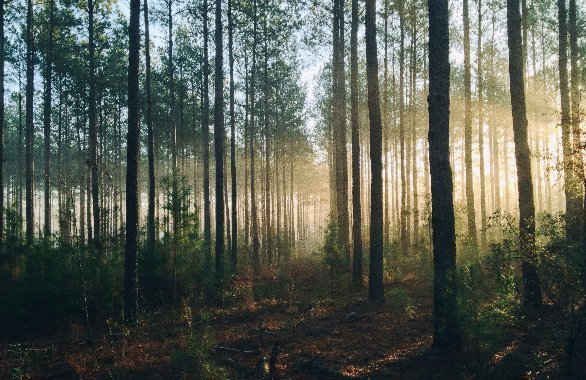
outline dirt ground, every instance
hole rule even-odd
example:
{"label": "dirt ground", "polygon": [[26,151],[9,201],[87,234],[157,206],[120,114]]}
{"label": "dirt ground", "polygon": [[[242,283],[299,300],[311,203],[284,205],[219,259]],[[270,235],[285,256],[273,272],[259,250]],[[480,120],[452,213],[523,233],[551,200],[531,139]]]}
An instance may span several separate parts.
{"label": "dirt ground", "polygon": [[[330,296],[316,297],[316,289],[332,286],[319,270],[302,270],[303,274],[286,281],[275,275],[265,277],[265,291],[269,295],[271,287],[284,286],[290,290],[280,297],[268,297],[262,301],[228,302],[229,306],[201,309],[187,302],[175,312],[153,313],[130,330],[110,320],[100,333],[93,332],[89,338],[80,326],[72,325],[67,333],[0,346],[0,378],[94,379],[166,379],[221,378],[221,370],[227,378],[323,379],[349,378],[394,379],[545,378],[559,376],[560,348],[550,342],[541,318],[538,323],[527,322],[522,330],[508,331],[503,341],[507,342],[499,351],[480,354],[466,345],[462,353],[454,354],[440,354],[432,349],[432,304],[430,284],[420,284],[412,274],[386,284],[386,302],[376,303],[366,301],[366,290],[352,292],[342,289],[329,289]],[[235,295],[253,292],[246,280],[233,286]]]}

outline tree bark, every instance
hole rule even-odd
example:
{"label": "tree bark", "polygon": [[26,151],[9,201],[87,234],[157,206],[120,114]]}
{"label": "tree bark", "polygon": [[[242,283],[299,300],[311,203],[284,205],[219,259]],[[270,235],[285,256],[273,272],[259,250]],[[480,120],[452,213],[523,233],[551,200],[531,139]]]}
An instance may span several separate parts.
{"label": "tree bark", "polygon": [[93,244],[94,248],[99,249],[101,245],[100,239],[101,229],[99,187],[99,180],[98,159],[97,152],[98,148],[97,133],[96,91],[95,68],[95,27],[94,23],[95,9],[95,5],[94,0],[88,0],[89,28],[89,86],[88,111],[89,133],[89,143],[90,157],[89,157],[91,181],[92,204],[93,212]]}
{"label": "tree bark", "polygon": [[268,31],[267,20],[269,16],[268,11],[269,1],[265,0],[265,12],[263,25],[264,49],[264,69],[263,110],[263,116],[265,144],[265,170],[264,187],[265,195],[264,200],[265,210],[265,224],[266,250],[268,263],[272,264],[273,253],[272,234],[272,225],[270,183],[270,141],[269,118],[269,94],[268,71]]}
{"label": "tree bark", "polygon": [[147,145],[148,167],[148,176],[149,180],[148,195],[147,228],[147,246],[151,251],[154,247],[156,242],[155,223],[155,196],[156,186],[154,160],[154,138],[152,114],[153,105],[152,104],[151,81],[151,62],[150,49],[149,26],[148,0],[144,0],[145,49],[145,62],[146,66],[145,71],[146,112],[145,116],[147,129]]}
{"label": "tree bark", "polygon": [[569,33],[570,55],[570,76],[571,128],[573,140],[573,159],[575,183],[572,198],[572,216],[574,225],[572,229],[572,235],[576,237],[575,244],[580,244],[584,225],[582,221],[583,209],[584,185],[584,171],[583,154],[584,148],[582,144],[580,125],[581,121],[580,98],[580,74],[578,64],[578,40],[577,17],[576,0],[569,0]]}
{"label": "tree bark", "polygon": [[406,185],[407,177],[405,165],[405,130],[404,89],[405,44],[404,41],[405,39],[404,0],[399,0],[398,9],[399,16],[400,30],[399,63],[399,120],[400,170],[401,193],[400,228],[401,256],[406,256],[408,252],[407,211],[406,201],[407,197]]}
{"label": "tree bark", "polygon": [[25,151],[26,160],[25,187],[25,196],[26,238],[26,242],[30,245],[34,239],[33,182],[33,163],[34,125],[33,116],[34,76],[33,17],[33,5],[32,0],[27,0],[26,50],[26,77],[25,122]]}
{"label": "tree bark", "polygon": [[255,273],[260,271],[260,246],[258,230],[258,220],[255,187],[255,116],[255,108],[256,104],[255,95],[256,58],[257,36],[258,19],[257,12],[257,0],[254,0],[253,23],[253,35],[252,58],[252,62],[250,86],[250,120],[249,124],[250,152],[250,177],[251,217],[252,221],[251,225],[252,245],[252,262]]}
{"label": "tree bark", "polygon": [[230,80],[230,98],[229,103],[231,140],[230,149],[231,193],[231,213],[232,227],[231,248],[231,264],[234,271],[237,269],[238,261],[238,246],[237,239],[238,235],[237,202],[237,186],[236,163],[235,108],[234,68],[233,36],[234,28],[232,13],[232,6],[233,0],[228,0],[228,41]]}
{"label": "tree bark", "polygon": [[527,305],[541,305],[541,292],[539,278],[533,261],[535,257],[535,215],[531,169],[530,152],[528,141],[525,94],[523,79],[523,64],[521,30],[521,18],[519,10],[519,0],[507,0],[507,27],[509,54],[509,71],[515,153],[518,181],[520,251],[523,260],[522,266],[524,289],[524,300]]}
{"label": "tree bark", "polygon": [[458,320],[456,297],[457,288],[456,281],[456,248],[452,174],[449,153],[449,82],[450,74],[449,51],[448,0],[428,0],[429,28],[429,93],[428,97],[430,170],[431,181],[434,266],[434,307],[433,311],[434,329],[434,346],[441,349],[458,348],[461,343]]}
{"label": "tree bark", "polygon": [[477,107],[479,131],[479,155],[480,177],[480,195],[481,217],[481,240],[480,245],[483,250],[486,246],[486,235],[487,223],[485,176],[484,137],[484,126],[483,99],[484,83],[483,79],[482,62],[483,57],[482,42],[482,0],[478,0],[478,11],[477,60],[477,80],[478,102]]}
{"label": "tree bark", "polygon": [[333,113],[332,117],[333,123],[334,144],[336,176],[336,204],[338,235],[338,244],[348,262],[350,262],[349,236],[348,195],[348,176],[347,159],[346,136],[346,98],[344,56],[344,0],[334,0],[333,19],[333,63],[332,67],[333,87]]}
{"label": "tree bark", "polygon": [[137,304],[137,257],[138,243],[137,239],[138,221],[138,166],[139,144],[139,63],[140,37],[140,0],[130,0],[130,6],[128,79],[128,119],[127,152],[126,195],[126,231],[124,277],[124,318],[127,323],[132,323],[136,322]]}
{"label": "tree bark", "polygon": [[378,64],[376,38],[376,0],[366,0],[365,28],[367,71],[368,93],[368,105],[370,125],[370,147],[371,173],[370,228],[370,259],[369,282],[369,300],[384,300],[383,273],[383,227],[382,160],[382,125],[378,76]]}
{"label": "tree bark", "polygon": [[4,118],[5,114],[4,109],[5,104],[4,99],[4,82],[5,72],[4,68],[5,56],[4,52],[5,40],[4,32],[5,4],[5,0],[0,1],[0,96],[0,173],[0,259],[4,253],[4,209],[5,205],[4,194],[4,126],[5,128]]}
{"label": "tree bark", "polygon": [[210,197],[210,183],[209,144],[209,69],[208,46],[208,0],[203,0],[202,16],[203,18],[203,65],[202,69],[203,81],[203,89],[202,132],[203,160],[203,174],[204,232],[204,254],[206,262],[211,261],[211,220]]}
{"label": "tree bark", "polygon": [[464,45],[464,91],[465,103],[464,120],[465,160],[465,175],[466,181],[465,185],[466,189],[467,212],[468,232],[470,236],[471,242],[474,248],[478,247],[475,214],[475,208],[473,182],[472,157],[472,122],[471,99],[471,73],[470,50],[470,28],[468,0],[463,0]]}
{"label": "tree bark", "polygon": [[223,48],[222,15],[221,0],[216,0],[215,3],[215,75],[214,124],[214,142],[216,173],[215,174],[215,221],[216,225],[215,232],[216,236],[215,247],[215,262],[216,280],[221,283],[224,275],[224,225],[224,196],[223,192],[224,184],[224,110],[223,87],[224,76],[223,67]]}
{"label": "tree bark", "polygon": [[359,125],[358,84],[358,58],[357,54],[358,36],[357,38],[359,21],[358,16],[358,0],[352,0],[351,31],[350,66],[351,74],[351,103],[352,161],[352,209],[353,223],[352,227],[353,243],[352,282],[355,287],[362,287],[362,256],[361,209],[360,178],[360,146]]}
{"label": "tree bark", "polygon": [[50,133],[51,129],[52,91],[52,80],[53,62],[52,63],[54,7],[54,1],[50,0],[47,6],[48,15],[47,42],[45,58],[45,86],[44,93],[43,116],[44,142],[44,236],[47,240],[51,235],[51,209],[50,174],[50,161],[51,139]]}

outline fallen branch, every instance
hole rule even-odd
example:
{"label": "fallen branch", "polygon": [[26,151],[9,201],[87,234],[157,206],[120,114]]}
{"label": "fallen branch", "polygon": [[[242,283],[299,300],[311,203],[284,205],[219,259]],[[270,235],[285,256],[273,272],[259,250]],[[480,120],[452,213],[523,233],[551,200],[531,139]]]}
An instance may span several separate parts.
{"label": "fallen branch", "polygon": [[222,351],[235,352],[245,354],[256,355],[260,353],[260,350],[242,350],[234,348],[221,346],[218,346],[214,349],[218,351]]}
{"label": "fallen branch", "polygon": [[251,328],[247,331],[257,332],[262,334],[273,335],[274,335],[274,333],[270,331],[265,329],[255,328]]}
{"label": "fallen branch", "polygon": [[390,311],[386,310],[382,310],[384,311],[379,311],[372,314],[365,315],[361,316],[357,316],[354,312],[352,312],[345,316],[342,320],[343,321],[349,320],[350,321],[356,321],[364,319],[371,319],[376,316],[381,314],[390,313]]}

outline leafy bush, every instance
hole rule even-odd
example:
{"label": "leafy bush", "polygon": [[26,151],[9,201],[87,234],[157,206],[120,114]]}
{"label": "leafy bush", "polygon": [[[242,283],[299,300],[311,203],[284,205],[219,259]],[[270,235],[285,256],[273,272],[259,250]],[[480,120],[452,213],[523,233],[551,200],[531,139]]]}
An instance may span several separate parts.
{"label": "leafy bush", "polygon": [[194,379],[208,380],[209,379],[219,380],[228,378],[226,371],[222,368],[215,364],[211,357],[211,353],[216,344],[213,336],[206,327],[196,327],[191,329],[185,349],[175,351],[172,355],[172,362],[175,368],[181,372],[183,377]]}
{"label": "leafy bush", "polygon": [[338,231],[336,223],[330,221],[327,225],[325,232],[324,244],[321,250],[322,259],[329,271],[330,281],[330,293],[333,295],[335,287],[336,289],[340,283],[348,281],[348,269],[350,264],[342,249],[338,243]]}

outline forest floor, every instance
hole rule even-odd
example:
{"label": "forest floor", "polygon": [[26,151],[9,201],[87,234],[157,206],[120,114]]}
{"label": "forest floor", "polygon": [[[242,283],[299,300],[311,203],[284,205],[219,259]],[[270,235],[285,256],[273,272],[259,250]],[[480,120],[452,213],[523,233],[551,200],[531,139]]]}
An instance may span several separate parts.
{"label": "forest floor", "polygon": [[[73,325],[66,334],[50,337],[40,337],[18,344],[0,345],[0,378],[126,378],[130,379],[221,378],[265,378],[286,379],[368,378],[443,379],[492,378],[556,378],[563,372],[563,348],[551,337],[558,324],[553,314],[546,311],[514,327],[502,327],[499,347],[485,350],[472,342],[466,342],[462,353],[450,355],[440,354],[432,349],[432,303],[430,282],[423,283],[412,274],[407,274],[398,279],[386,281],[386,302],[378,303],[366,302],[366,290],[351,292],[344,287],[331,284],[327,275],[317,266],[300,261],[287,266],[286,276],[276,270],[264,272],[254,297],[264,301],[252,302],[250,281],[235,279],[232,284],[233,294],[250,294],[245,302],[225,302],[230,306],[200,309],[186,302],[177,310],[151,314],[130,330],[112,321],[86,339],[81,327]],[[280,297],[265,297],[276,289]]]}

